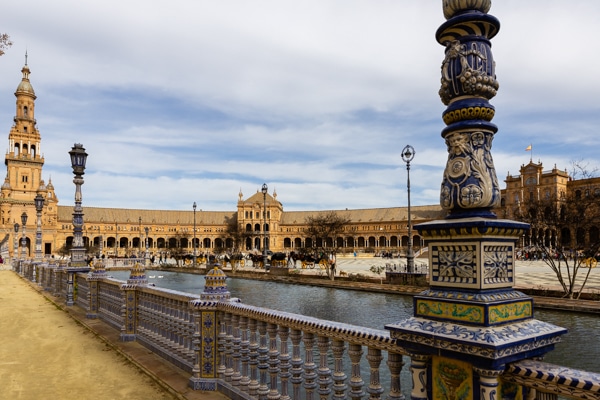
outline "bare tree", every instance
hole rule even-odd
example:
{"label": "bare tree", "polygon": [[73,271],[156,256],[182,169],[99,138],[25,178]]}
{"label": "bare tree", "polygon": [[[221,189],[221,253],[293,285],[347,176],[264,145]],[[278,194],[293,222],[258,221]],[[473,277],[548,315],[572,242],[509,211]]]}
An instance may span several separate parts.
{"label": "bare tree", "polygon": [[[592,266],[596,264],[596,257],[600,249],[600,191],[598,187],[592,187],[593,178],[579,180],[577,186],[568,193],[563,192],[546,198],[533,200],[527,202],[515,212],[516,219],[530,223],[530,245],[529,250],[533,256],[537,257],[544,261],[556,275],[562,288],[564,297],[573,298],[579,298],[588,280]],[[589,176],[584,167],[583,172]]]}
{"label": "bare tree", "polygon": [[238,253],[243,246],[245,242],[245,240],[249,234],[245,232],[243,228],[239,226],[237,213],[235,213],[230,217],[225,217],[226,229],[225,233],[222,237],[224,239],[228,238],[232,238],[234,243],[233,250],[234,253]]}
{"label": "bare tree", "polygon": [[4,55],[7,48],[11,47],[13,43],[12,42],[9,35],[5,33],[1,34],[0,35],[0,56]]}
{"label": "bare tree", "polygon": [[[328,211],[328,212],[307,217],[305,221],[307,225],[306,235],[314,239],[315,243],[314,251],[322,254],[332,254],[334,258],[337,252],[336,243],[336,238],[344,231],[344,227],[350,222],[350,220],[337,214],[335,211]],[[335,274],[335,264],[327,263],[327,274],[333,281]],[[315,258],[320,259],[316,253]],[[327,246],[329,240],[331,246]]]}

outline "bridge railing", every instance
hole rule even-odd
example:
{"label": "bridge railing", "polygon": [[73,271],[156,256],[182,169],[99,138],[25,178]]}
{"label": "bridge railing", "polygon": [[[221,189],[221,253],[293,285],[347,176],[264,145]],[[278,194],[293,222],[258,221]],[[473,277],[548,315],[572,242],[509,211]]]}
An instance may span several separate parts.
{"label": "bridge railing", "polygon": [[[156,354],[190,374],[189,385],[195,389],[220,391],[232,398],[261,399],[329,399],[364,399],[402,399],[401,375],[406,357],[410,358],[411,398],[427,399],[428,356],[408,354],[401,343],[391,339],[388,331],[350,325],[243,304],[238,299],[209,301],[197,295],[116,280],[107,276],[98,277],[91,273],[71,273],[54,265],[37,265],[51,270],[39,272],[40,284],[56,296],[74,300],[72,305],[84,308],[89,318],[99,318],[120,331],[122,340],[136,340]],[[580,399],[600,399],[600,374],[576,370],[535,360],[524,360],[508,364],[498,379],[504,384],[515,384],[527,389],[523,399],[555,400],[558,396]],[[20,271],[31,280],[31,267],[26,266]],[[381,368],[383,360],[388,368]]]}
{"label": "bridge railing", "polygon": [[[339,323],[232,302],[219,302],[217,306],[219,319],[218,348],[218,376],[221,386],[238,396],[261,399],[282,398],[347,398],[360,399],[366,396],[372,399],[380,399],[386,392],[388,399],[403,399],[400,376],[402,370],[404,350],[391,339],[388,331],[379,330]],[[385,380],[380,376],[381,364],[385,357],[388,369]],[[368,377],[362,374],[367,363]]]}

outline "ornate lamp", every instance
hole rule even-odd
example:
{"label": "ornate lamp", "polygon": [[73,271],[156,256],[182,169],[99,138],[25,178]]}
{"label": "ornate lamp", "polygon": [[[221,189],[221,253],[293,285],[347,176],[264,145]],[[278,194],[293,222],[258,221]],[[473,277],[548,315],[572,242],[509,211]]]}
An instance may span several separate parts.
{"label": "ornate lamp", "polygon": [[17,222],[14,225],[14,233],[15,231],[14,240],[13,261],[13,267],[16,271],[18,268],[19,257],[18,250],[18,234],[20,226]]}
{"label": "ornate lamp", "polygon": [[412,235],[411,212],[410,189],[410,163],[413,159],[415,155],[414,148],[410,145],[406,145],[403,150],[401,155],[402,159],[406,164],[407,168],[407,178],[408,212],[408,238],[406,260],[407,258],[407,273],[414,273],[414,256],[412,247]]}
{"label": "ornate lamp", "polygon": [[40,262],[42,259],[42,220],[41,220],[44,203],[44,198],[39,192],[34,199],[35,206],[37,219],[36,236],[35,261]]}
{"label": "ornate lamp", "polygon": [[265,182],[262,186],[261,190],[263,194],[263,201],[264,205],[263,214],[263,222],[264,220],[263,227],[263,265],[266,269],[268,259],[267,252],[267,248],[266,225],[266,195],[268,191],[268,187],[266,183]]}
{"label": "ornate lamp", "polygon": [[194,218],[193,223],[193,266],[195,269],[197,260],[196,239],[196,213],[197,205],[195,201],[193,204],[193,209],[194,213],[193,214]]}
{"label": "ornate lamp", "polygon": [[85,249],[83,243],[82,231],[83,225],[83,218],[81,186],[83,185],[84,181],[83,177],[85,169],[88,154],[86,153],[82,144],[75,144],[69,152],[71,160],[72,169],[75,176],[72,182],[76,185],[75,199],[75,203],[73,215],[74,237],[73,244],[71,251],[71,267],[83,267],[86,265],[85,258]]}

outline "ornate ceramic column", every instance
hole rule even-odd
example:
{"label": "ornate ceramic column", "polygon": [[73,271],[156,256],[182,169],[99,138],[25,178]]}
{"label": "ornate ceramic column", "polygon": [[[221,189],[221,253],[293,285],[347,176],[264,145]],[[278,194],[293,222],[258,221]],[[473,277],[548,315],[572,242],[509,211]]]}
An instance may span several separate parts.
{"label": "ornate ceramic column", "polygon": [[[123,296],[123,304],[122,313],[124,320],[124,325],[121,327],[120,340],[126,342],[136,340],[138,315],[138,297],[136,291],[138,287],[144,287],[148,285],[148,281],[144,266],[137,261],[130,273],[127,283],[121,285],[121,289]],[[102,272],[96,274],[92,273],[93,279],[91,283],[97,284],[97,279],[102,278]],[[99,268],[103,272],[103,263],[100,261]],[[91,289],[89,293],[93,293]]]}
{"label": "ornate ceramic column", "polygon": [[495,64],[491,50],[490,40],[497,34],[500,24],[498,20],[487,13],[491,5],[491,0],[444,0],[444,15],[448,21],[439,28],[436,34],[437,41],[446,48],[441,70],[441,87],[439,93],[441,100],[447,107],[443,114],[443,120],[447,126],[442,132],[448,151],[448,158],[441,187],[440,200],[442,207],[449,211],[449,218],[458,218],[474,216],[495,217],[490,208],[500,204],[500,191],[493,163],[491,152],[493,138],[498,129],[491,121],[496,110],[488,101],[496,95],[499,86],[495,73]]}
{"label": "ornate ceramic column", "polygon": [[[414,387],[412,399],[435,398],[464,398],[487,400],[495,398],[499,387],[499,376],[506,364],[522,359],[541,356],[552,349],[567,330],[533,319],[533,299],[513,289],[515,279],[513,254],[517,241],[530,226],[524,223],[496,218],[492,208],[500,203],[500,191],[491,154],[492,140],[498,129],[491,121],[495,111],[489,100],[494,97],[498,88],[490,41],[498,32],[501,23],[489,13],[492,0],[443,0],[443,9],[446,20],[436,32],[436,40],[446,48],[441,68],[441,100],[447,107],[442,116],[446,126],[441,132],[448,150],[448,158],[442,181],[440,197],[441,206],[449,212],[445,219],[414,226],[429,245],[430,288],[414,297],[414,317],[386,327],[412,355],[413,375],[427,376],[426,394]],[[418,370],[416,365],[429,370],[428,375]],[[420,362],[424,359],[430,359],[426,365]]]}
{"label": "ornate ceramic column", "polygon": [[219,329],[217,303],[219,302],[240,301],[236,299],[231,299],[226,282],[226,275],[216,266],[205,275],[205,288],[199,300],[190,301],[190,308],[194,316],[195,331],[193,341],[194,350],[196,354],[196,360],[193,371],[188,383],[191,388],[195,390],[216,391],[218,376],[218,353],[217,349]]}

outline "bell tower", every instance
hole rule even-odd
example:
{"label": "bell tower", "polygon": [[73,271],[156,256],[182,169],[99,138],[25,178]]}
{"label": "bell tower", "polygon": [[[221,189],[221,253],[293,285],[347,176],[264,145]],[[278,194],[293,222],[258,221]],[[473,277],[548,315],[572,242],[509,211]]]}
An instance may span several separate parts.
{"label": "bell tower", "polygon": [[5,158],[5,164],[7,168],[7,182],[12,190],[11,196],[13,201],[29,202],[34,199],[39,189],[43,185],[42,176],[42,169],[44,161],[40,151],[41,137],[36,125],[35,112],[35,104],[36,96],[29,79],[30,70],[27,64],[27,54],[25,64],[22,70],[22,79],[15,92],[16,100],[16,112],[13,125],[9,134],[9,148]]}
{"label": "bell tower", "polygon": [[[49,255],[52,251],[52,242],[55,234],[58,208],[58,199],[55,194],[51,181],[46,184],[42,178],[44,159],[41,153],[41,137],[37,127],[35,116],[35,104],[36,96],[29,79],[30,71],[25,54],[25,64],[22,69],[22,78],[14,94],[16,98],[16,111],[8,138],[9,142],[5,157],[6,175],[0,190],[0,226],[7,232],[13,232],[15,223],[21,224],[21,217],[24,212],[29,216],[26,231],[27,252],[31,257],[36,233],[36,210],[34,200],[38,194],[45,198],[41,217],[42,231],[42,252]],[[21,236],[22,229],[11,241]],[[12,246],[8,245],[8,251],[13,253]]]}

